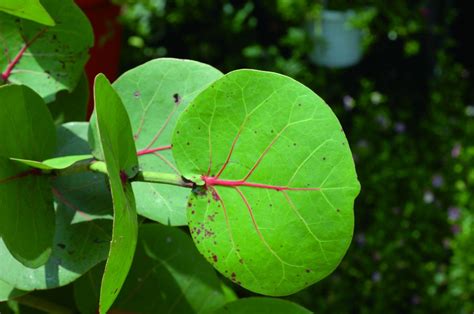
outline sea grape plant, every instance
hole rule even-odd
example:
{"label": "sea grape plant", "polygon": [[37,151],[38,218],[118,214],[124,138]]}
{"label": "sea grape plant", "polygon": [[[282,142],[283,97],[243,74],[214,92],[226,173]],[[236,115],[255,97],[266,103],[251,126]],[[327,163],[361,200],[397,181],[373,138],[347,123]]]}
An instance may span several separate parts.
{"label": "sea grape plant", "polygon": [[[277,299],[257,298],[237,300],[229,285],[233,282],[255,293],[270,296],[290,295],[328,276],[339,264],[350,244],[353,231],[353,202],[360,189],[349,145],[340,124],[328,105],[310,89],[286,76],[269,72],[245,69],[224,74],[211,66],[194,61],[167,58],[152,60],[125,73],[112,84],[101,74],[95,78],[93,96],[96,110],[89,122],[71,122],[54,126],[51,103],[61,89],[74,90],[78,83],[91,41],[88,34],[77,31],[70,37],[62,35],[72,33],[68,23],[82,21],[82,14],[71,1],[42,1],[53,22],[40,10],[41,19],[24,20],[24,11],[16,17],[0,12],[0,24],[4,49],[0,62],[4,84],[0,90],[0,301],[18,299],[34,290],[61,287],[73,282],[78,310],[85,313],[106,312],[110,309],[155,313],[159,311],[237,313],[249,308],[278,308],[295,313],[308,312],[295,304]],[[15,57],[10,57],[10,47],[20,47]],[[97,297],[91,297],[90,291],[97,291]],[[222,275],[218,278],[211,265]],[[187,226],[186,231],[174,227]]]}

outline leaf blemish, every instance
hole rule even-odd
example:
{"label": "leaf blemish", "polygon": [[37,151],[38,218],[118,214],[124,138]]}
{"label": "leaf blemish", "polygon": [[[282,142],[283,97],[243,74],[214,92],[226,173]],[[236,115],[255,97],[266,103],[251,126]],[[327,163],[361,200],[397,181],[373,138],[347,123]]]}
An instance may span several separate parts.
{"label": "leaf blemish", "polygon": [[58,243],[57,246],[62,249],[65,249],[66,247],[66,245],[62,243]]}
{"label": "leaf blemish", "polygon": [[213,261],[217,263],[218,259],[217,255],[213,254],[212,257]]}
{"label": "leaf blemish", "polygon": [[174,93],[176,94],[173,94],[174,103],[177,105],[179,105],[179,104],[181,100],[181,98],[179,94],[178,93]]}
{"label": "leaf blemish", "polygon": [[139,96],[140,98],[141,94],[138,90],[136,91],[135,91],[133,95],[134,95],[134,97],[138,98]]}

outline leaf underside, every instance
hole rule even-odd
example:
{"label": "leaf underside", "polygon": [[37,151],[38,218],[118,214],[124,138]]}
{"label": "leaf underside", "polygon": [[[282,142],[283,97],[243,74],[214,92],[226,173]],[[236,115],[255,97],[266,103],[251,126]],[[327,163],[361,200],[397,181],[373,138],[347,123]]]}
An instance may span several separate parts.
{"label": "leaf underside", "polygon": [[49,259],[54,233],[54,213],[52,196],[49,179],[39,175],[28,167],[9,160],[10,157],[39,160],[49,158],[54,152],[56,144],[56,134],[52,119],[43,100],[27,86],[7,86],[0,87],[0,98],[2,102],[0,109],[0,133],[2,137],[0,148],[0,221],[9,223],[0,223],[0,235],[13,256],[26,266],[34,268],[41,266]]}
{"label": "leaf underside", "polygon": [[[28,20],[22,19],[0,12],[0,46],[1,50],[0,57],[0,70],[4,79],[9,83],[27,85],[49,102],[54,99],[56,93],[61,90],[67,90],[72,91],[78,83],[82,75],[84,66],[88,58],[88,50],[93,46],[93,34],[91,26],[87,18],[72,0],[42,0],[44,6],[56,22],[56,26],[49,27]],[[11,73],[7,70],[12,63]]]}
{"label": "leaf underside", "polygon": [[116,299],[130,268],[133,258],[136,245],[138,228],[134,196],[131,185],[126,179],[135,175],[138,168],[138,162],[129,120],[125,109],[120,99],[104,75],[100,74],[95,79],[94,94],[97,119],[96,121],[99,137],[108,173],[114,208],[114,215],[112,239],[100,290],[100,313],[106,313]]}
{"label": "leaf underside", "polygon": [[[115,89],[121,98],[130,118],[133,133],[141,169],[145,171],[153,171],[169,173],[178,173],[171,151],[171,137],[173,129],[179,116],[198,93],[224,74],[210,66],[196,61],[165,58],[150,61],[123,74],[113,85]],[[189,190],[186,188],[141,182],[133,182],[132,186],[137,200],[137,211],[140,215],[167,225],[179,226],[187,224],[186,213],[186,206]]]}
{"label": "leaf underside", "polygon": [[189,179],[204,186],[190,196],[187,213],[190,231],[199,250],[221,273],[236,283],[254,292],[277,296],[291,294],[322,279],[334,270],[344,255],[351,241],[353,229],[353,202],[360,190],[349,146],[338,120],[324,101],[306,87],[290,78],[274,73],[250,70],[233,71],[215,82],[198,96],[179,119],[173,137],[173,154],[180,172]]}
{"label": "leaf underside", "polygon": [[[13,287],[29,291],[37,289],[50,289],[65,285],[75,280],[98,263],[106,259],[110,241],[112,202],[103,176],[93,173],[82,173],[73,175],[57,177],[52,183],[53,194],[55,198],[56,218],[56,225],[51,256],[45,265],[35,269],[26,267],[13,258],[0,239],[0,269],[9,269],[0,273],[0,279]],[[82,154],[90,152],[87,141],[87,123],[68,123],[58,128],[57,135],[59,146],[56,156],[65,156],[73,154]],[[32,192],[28,190],[28,199]]]}
{"label": "leaf underside", "polygon": [[[140,227],[137,248],[131,270],[112,309],[122,312],[153,313],[207,313],[225,304],[226,299],[219,280],[211,265],[204,260],[195,247],[190,237],[181,230],[157,224],[145,224]],[[91,298],[90,291],[97,291],[100,284],[101,269],[95,269],[75,283],[76,303],[81,305],[81,313],[95,313],[97,306],[98,299]]]}

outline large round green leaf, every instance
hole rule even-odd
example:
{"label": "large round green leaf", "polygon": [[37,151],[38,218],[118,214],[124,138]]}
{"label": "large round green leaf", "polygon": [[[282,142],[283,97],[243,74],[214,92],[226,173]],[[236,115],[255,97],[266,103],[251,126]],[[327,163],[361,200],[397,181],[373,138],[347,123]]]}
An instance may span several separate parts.
{"label": "large round green leaf", "polygon": [[192,235],[199,250],[220,272],[235,282],[252,291],[268,295],[289,295],[323,278],[333,271],[342,259],[351,241],[353,229],[353,202],[360,189],[347,140],[336,117],[322,99],[305,86],[288,77],[273,73],[250,70],[240,70],[228,74],[214,83],[200,94],[182,115],[177,124],[173,137],[173,154],[180,172],[202,187],[190,195],[187,214]]}
{"label": "large round green leaf", "polygon": [[[199,313],[213,311],[227,302],[226,297],[220,282],[214,270],[202,257],[196,249],[190,237],[181,230],[157,224],[145,224],[140,227],[137,248],[131,270],[113,308],[125,312],[150,313]],[[98,286],[100,282],[101,269],[95,269],[75,283],[75,296],[82,313],[95,313],[98,303],[98,298],[91,297],[91,292],[98,291]]]}
{"label": "large round green leaf", "polygon": [[[165,58],[150,61],[123,74],[113,85],[122,100],[130,118],[135,141],[139,154],[139,162],[142,170],[172,173],[177,172],[170,148],[172,131],[180,114],[194,98],[198,93],[223,74],[209,65],[193,61]],[[137,212],[150,219],[169,225],[186,225],[186,205],[189,192],[187,188],[140,182],[133,182],[132,186],[137,200]]]}
{"label": "large round green leaf", "polygon": [[117,297],[128,273],[133,259],[136,245],[138,229],[135,201],[131,183],[127,180],[137,174],[138,168],[138,162],[129,119],[126,111],[119,97],[107,79],[102,73],[95,78],[94,91],[94,96],[97,119],[96,124],[108,174],[114,207],[113,231],[109,254],[107,259],[100,292],[100,313],[106,313]]}
{"label": "large round green leaf", "polygon": [[54,233],[54,216],[53,203],[49,179],[40,175],[25,166],[9,160],[10,157],[38,160],[49,158],[54,152],[56,144],[56,134],[52,119],[43,100],[27,86],[1,86],[0,91],[0,98],[2,102],[0,108],[0,133],[2,137],[0,148],[0,211],[0,235],[15,258],[28,267],[39,267],[47,261],[51,252]]}
{"label": "large round green leaf", "polygon": [[[54,178],[52,185],[56,208],[56,225],[52,252],[51,256],[45,265],[35,270],[24,266],[13,258],[1,240],[0,243],[0,269],[5,270],[0,272],[0,279],[12,286],[24,290],[47,289],[65,285],[75,280],[95,265],[106,259],[109,245],[111,230],[111,217],[112,203],[105,179],[102,175],[91,173],[82,173],[66,176],[62,176]],[[91,152],[86,140],[88,123],[69,123],[57,128],[57,135],[59,146],[56,156],[66,156],[72,154],[82,154]],[[29,193],[27,198],[32,198]]]}
{"label": "large round green leaf", "polygon": [[1,50],[0,57],[0,70],[2,74],[2,80],[14,84],[23,84],[29,86],[41,96],[49,101],[54,99],[56,92],[65,89],[71,91],[75,88],[80,79],[85,64],[88,58],[88,50],[93,44],[93,31],[87,18],[72,0],[43,0],[42,3],[51,16],[56,22],[55,26],[50,27],[26,20],[0,12],[0,23],[1,35],[0,46]]}

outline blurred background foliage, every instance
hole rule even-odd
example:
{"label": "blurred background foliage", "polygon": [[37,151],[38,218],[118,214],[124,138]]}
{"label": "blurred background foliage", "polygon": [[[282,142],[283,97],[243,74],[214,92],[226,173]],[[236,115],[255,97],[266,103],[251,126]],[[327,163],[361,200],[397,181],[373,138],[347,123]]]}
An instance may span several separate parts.
{"label": "blurred background foliage", "polygon": [[[121,66],[125,70],[157,57],[189,58],[208,63],[225,72],[245,67],[276,71],[291,76],[307,85],[328,102],[341,121],[352,147],[362,188],[355,207],[356,223],[352,246],[338,269],[327,279],[289,298],[318,313],[471,313],[474,309],[474,148],[474,91],[472,83],[473,59],[468,34],[473,25],[465,3],[453,1],[373,1],[342,0],[323,3],[307,0],[252,0],[248,1],[214,0],[140,0],[123,6],[122,22],[125,28],[125,40]],[[311,64],[308,57],[312,47],[307,21],[318,17],[324,7],[357,10],[357,18],[353,23],[364,32],[364,56],[357,65],[342,69],[331,69]],[[250,295],[246,291],[238,290],[241,296]]]}

